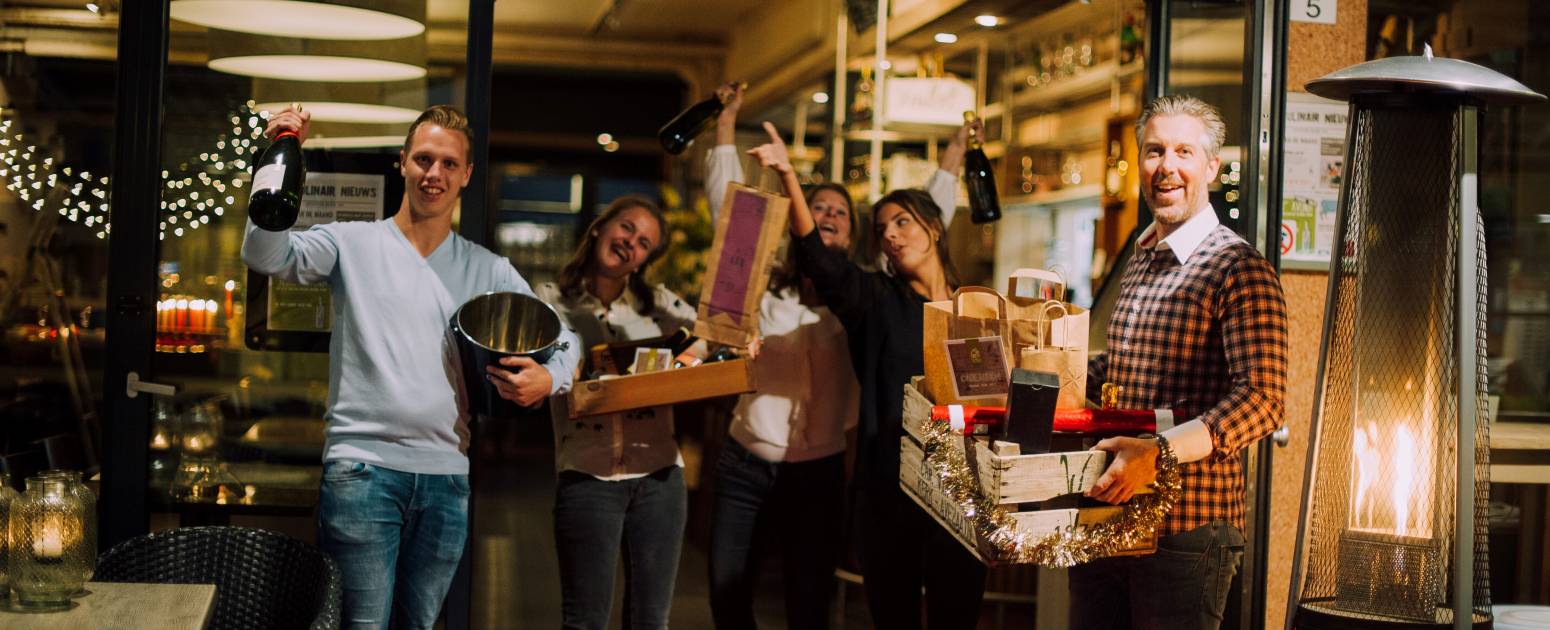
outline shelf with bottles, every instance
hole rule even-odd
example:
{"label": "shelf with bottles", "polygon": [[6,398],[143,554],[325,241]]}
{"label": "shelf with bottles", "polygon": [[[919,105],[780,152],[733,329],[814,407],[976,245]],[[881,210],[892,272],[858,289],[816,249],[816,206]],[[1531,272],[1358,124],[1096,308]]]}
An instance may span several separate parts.
{"label": "shelf with bottles", "polygon": [[215,276],[205,276],[203,283],[185,283],[177,272],[162,274],[161,285],[164,290],[158,297],[156,304],[156,333],[155,352],[170,354],[200,354],[227,347],[240,347],[240,343],[233,338],[242,330],[242,306],[238,298],[240,287],[236,279],[228,279],[222,282]]}

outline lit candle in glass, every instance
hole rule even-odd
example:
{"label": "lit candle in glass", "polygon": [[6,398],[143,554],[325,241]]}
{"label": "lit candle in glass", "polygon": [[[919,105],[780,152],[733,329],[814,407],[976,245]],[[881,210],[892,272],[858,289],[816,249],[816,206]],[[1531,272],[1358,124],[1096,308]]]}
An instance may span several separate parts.
{"label": "lit candle in glass", "polygon": [[213,332],[216,326],[217,318],[217,302],[212,299],[205,302],[206,317],[205,322],[207,331]]}
{"label": "lit candle in glass", "polygon": [[62,559],[64,550],[64,538],[65,530],[62,515],[54,513],[42,514],[33,526],[33,539],[32,550],[34,558],[41,562],[57,562]]}

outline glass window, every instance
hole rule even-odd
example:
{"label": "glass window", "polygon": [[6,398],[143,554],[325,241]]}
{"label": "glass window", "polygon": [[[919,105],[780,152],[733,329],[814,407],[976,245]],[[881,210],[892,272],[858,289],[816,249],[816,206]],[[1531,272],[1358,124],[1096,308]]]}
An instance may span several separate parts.
{"label": "glass window", "polygon": [[107,278],[108,192],[112,183],[116,22],[103,19],[80,4],[45,11],[17,9],[14,2],[0,2],[0,37],[9,43],[0,75],[0,177],[6,188],[0,192],[0,331],[0,467],[19,488],[24,477],[48,467],[95,469],[97,457],[104,352]]}
{"label": "glass window", "polygon": [[[311,133],[304,146],[308,175],[299,228],[334,221],[375,221],[398,212],[404,192],[396,161],[409,125],[428,104],[461,105],[465,54],[461,46],[434,47],[427,43],[443,30],[446,42],[466,40],[466,16],[427,21],[427,3],[393,3],[374,15],[368,39],[333,39],[331,29],[349,26],[306,15],[303,2],[285,19],[319,30],[307,40],[244,31],[267,15],[195,15],[174,9],[165,88],[155,373],[159,380],[179,385],[177,398],[157,400],[152,411],[151,497],[154,510],[189,519],[226,521],[236,513],[310,518],[317,498],[329,386],[328,336],[333,326],[329,287],[292,285],[248,271],[240,256],[253,163],[269,143],[261,134],[268,115],[296,102],[312,114]],[[341,72],[323,56],[351,57],[351,67]],[[304,55],[287,61],[271,55]]]}

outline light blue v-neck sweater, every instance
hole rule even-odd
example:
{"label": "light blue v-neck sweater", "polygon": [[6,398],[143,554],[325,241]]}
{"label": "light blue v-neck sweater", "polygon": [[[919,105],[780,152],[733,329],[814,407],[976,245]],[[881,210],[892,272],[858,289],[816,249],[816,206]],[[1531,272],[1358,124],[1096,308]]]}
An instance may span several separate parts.
{"label": "light blue v-neck sweater", "polygon": [[[507,260],[453,233],[428,256],[422,257],[390,218],[374,222],[343,222],[318,225],[304,231],[268,232],[248,223],[242,250],[243,261],[255,271],[287,281],[308,284],[328,283],[333,297],[333,327],[330,344],[329,392],[324,460],[358,461],[406,472],[426,474],[467,474],[467,416],[461,371],[447,324],[458,307],[473,297],[489,291],[510,291],[534,295],[529,285]],[[580,354],[580,343],[568,328],[561,334],[561,347],[544,366],[552,375],[554,394],[568,392]]]}

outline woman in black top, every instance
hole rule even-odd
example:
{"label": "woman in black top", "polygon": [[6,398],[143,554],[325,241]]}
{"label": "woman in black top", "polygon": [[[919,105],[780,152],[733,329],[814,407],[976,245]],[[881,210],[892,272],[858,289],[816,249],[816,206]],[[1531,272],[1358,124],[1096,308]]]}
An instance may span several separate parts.
{"label": "woman in black top", "polygon": [[[922,190],[897,190],[875,203],[873,214],[874,241],[885,256],[886,272],[867,272],[840,253],[823,246],[782,140],[772,125],[764,123],[772,142],[748,151],[759,158],[762,166],[776,169],[792,202],[791,227],[802,273],[809,278],[827,307],[840,318],[849,338],[853,366],[861,388],[857,467],[862,525],[861,557],[870,608],[876,627],[908,630],[916,628],[973,628],[978,620],[985,579],[985,568],[898,488],[903,387],[911,377],[922,373],[922,315],[925,302],[948,299],[959,282],[949,259],[941,211]],[[926,588],[926,623],[923,627],[920,609],[922,585]]]}

